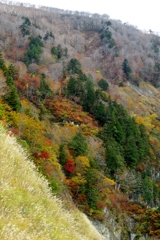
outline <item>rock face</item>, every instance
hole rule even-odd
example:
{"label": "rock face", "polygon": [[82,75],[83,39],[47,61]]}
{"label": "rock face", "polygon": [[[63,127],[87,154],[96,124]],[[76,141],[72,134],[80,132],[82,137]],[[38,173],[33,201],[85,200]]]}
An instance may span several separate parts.
{"label": "rock face", "polygon": [[120,240],[121,238],[121,234],[120,230],[116,230],[114,233],[107,225],[108,224],[102,223],[99,221],[96,220],[92,222],[99,232],[100,233],[104,236],[104,239],[109,240]]}
{"label": "rock face", "polygon": [[109,212],[107,208],[105,208],[104,212],[106,216],[106,221],[104,222],[103,223],[97,220],[93,220],[92,222],[93,224],[97,229],[104,237],[104,239],[109,240],[119,240],[123,239],[122,237],[122,233],[120,229],[119,230],[118,225],[112,217],[111,217]]}

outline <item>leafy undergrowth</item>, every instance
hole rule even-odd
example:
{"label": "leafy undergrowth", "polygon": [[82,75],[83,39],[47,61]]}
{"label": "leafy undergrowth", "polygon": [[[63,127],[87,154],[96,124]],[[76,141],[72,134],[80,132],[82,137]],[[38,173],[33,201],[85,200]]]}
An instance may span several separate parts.
{"label": "leafy undergrowth", "polygon": [[45,103],[45,107],[51,111],[51,113],[54,113],[55,119],[56,121],[60,122],[73,124],[76,126],[80,126],[80,127],[86,135],[90,135],[90,132],[95,133],[97,133],[99,128],[97,123],[93,117],[88,114],[90,113],[84,112],[83,107],[79,105],[70,100],[63,97],[56,97],[58,98],[51,99],[47,99],[47,100]]}
{"label": "leafy undergrowth", "polygon": [[26,153],[17,143],[14,137],[6,134],[2,126],[0,128],[0,163],[1,167],[0,182],[1,182],[0,189],[1,194],[0,195],[0,239],[5,240],[12,239],[16,240],[39,239],[47,240],[52,239],[56,240],[89,239],[101,239],[100,235],[91,224],[85,216],[76,209],[68,212],[63,208],[62,202],[52,195],[47,182],[36,170],[35,166],[33,164],[28,158]]}

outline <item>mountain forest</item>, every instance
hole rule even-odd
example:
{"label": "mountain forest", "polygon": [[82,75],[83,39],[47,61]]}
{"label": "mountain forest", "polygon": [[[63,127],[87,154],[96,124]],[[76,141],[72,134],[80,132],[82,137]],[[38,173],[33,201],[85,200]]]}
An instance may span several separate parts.
{"label": "mountain forest", "polygon": [[[98,239],[122,240],[143,239],[155,240],[160,239],[160,68],[160,36],[153,32],[144,32],[129,24],[124,24],[119,20],[110,19],[108,15],[93,14],[85,12],[71,11],[36,5],[14,2],[0,1],[0,142],[0,157],[2,172],[1,183],[2,191],[0,195],[1,205],[0,235],[1,239],[51,239],[55,240]],[[80,221],[77,214],[69,218],[70,224],[60,225],[67,222],[67,216],[75,211],[84,214]],[[41,202],[42,213],[38,212],[35,218],[31,220],[30,212],[35,212]],[[61,216],[52,210],[58,206],[63,209]],[[31,193],[33,198],[27,194],[25,188]],[[57,220],[57,215],[60,223],[54,228]],[[75,221],[84,222],[82,226]],[[40,233],[44,227],[47,232]],[[29,204],[36,207],[27,208]],[[11,221],[13,216],[18,220]],[[34,232],[32,226],[36,226]],[[12,214],[8,215],[11,210]]]}

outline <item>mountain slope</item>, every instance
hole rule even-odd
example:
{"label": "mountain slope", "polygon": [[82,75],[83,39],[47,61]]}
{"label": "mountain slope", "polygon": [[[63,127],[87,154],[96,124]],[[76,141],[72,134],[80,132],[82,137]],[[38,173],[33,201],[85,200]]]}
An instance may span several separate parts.
{"label": "mountain slope", "polygon": [[160,39],[157,35],[144,33],[131,26],[125,25],[106,16],[92,15],[85,13],[71,12],[43,7],[38,9],[30,7],[8,5],[0,3],[0,45],[1,49],[0,54],[0,118],[8,129],[17,136],[17,140],[30,152],[30,157],[38,169],[48,180],[53,194],[59,196],[66,204],[68,208],[74,204],[93,220],[107,224],[113,231],[111,222],[116,222],[122,236],[127,239],[128,233],[132,231],[138,234],[146,233],[155,236],[160,236],[158,222],[160,198],[160,111],[159,91],[160,75]]}
{"label": "mountain slope", "polygon": [[100,235],[83,214],[76,209],[67,212],[63,207],[62,202],[55,197],[52,196],[47,182],[37,171],[35,167],[28,158],[25,151],[18,145],[14,137],[10,137],[4,130],[0,124],[0,163],[1,167],[0,182],[1,182],[0,189],[0,238],[3,240],[9,240],[44,239],[48,240],[51,239],[57,240],[64,239],[68,240],[75,239],[98,240],[102,239]]}

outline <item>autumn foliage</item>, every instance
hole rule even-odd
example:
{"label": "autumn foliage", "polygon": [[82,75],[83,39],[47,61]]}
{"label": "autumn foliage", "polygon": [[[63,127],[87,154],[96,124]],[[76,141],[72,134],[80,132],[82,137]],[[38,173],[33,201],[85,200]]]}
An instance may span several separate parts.
{"label": "autumn foliage", "polygon": [[67,160],[65,165],[64,168],[66,171],[72,174],[76,173],[75,172],[75,166],[73,161],[69,159],[70,160]]}
{"label": "autumn foliage", "polygon": [[[14,6],[11,15],[9,11],[5,19],[1,8],[1,17],[0,40],[3,50],[0,54],[0,120],[8,129],[7,133],[15,136],[20,143],[29,153],[39,171],[45,175],[53,192],[65,199],[69,191],[75,204],[91,217],[102,221],[106,208],[110,210],[122,229],[126,222],[122,216],[128,216],[144,226],[138,231],[148,233],[152,236],[160,237],[159,210],[150,208],[160,206],[160,185],[159,180],[160,162],[160,137],[159,89],[153,86],[160,87],[160,56],[159,51],[160,41],[159,37],[153,34],[146,34],[139,31],[132,26],[127,26],[116,21],[107,21],[106,16],[101,17],[94,14],[93,18],[86,13],[73,13],[71,18],[67,15],[54,12],[50,13],[41,9],[32,12],[27,8],[27,18],[20,18],[25,12],[15,13]],[[51,33],[53,21],[55,25],[55,37]],[[26,25],[25,19],[30,25]],[[43,32],[47,28],[47,33]]]}

